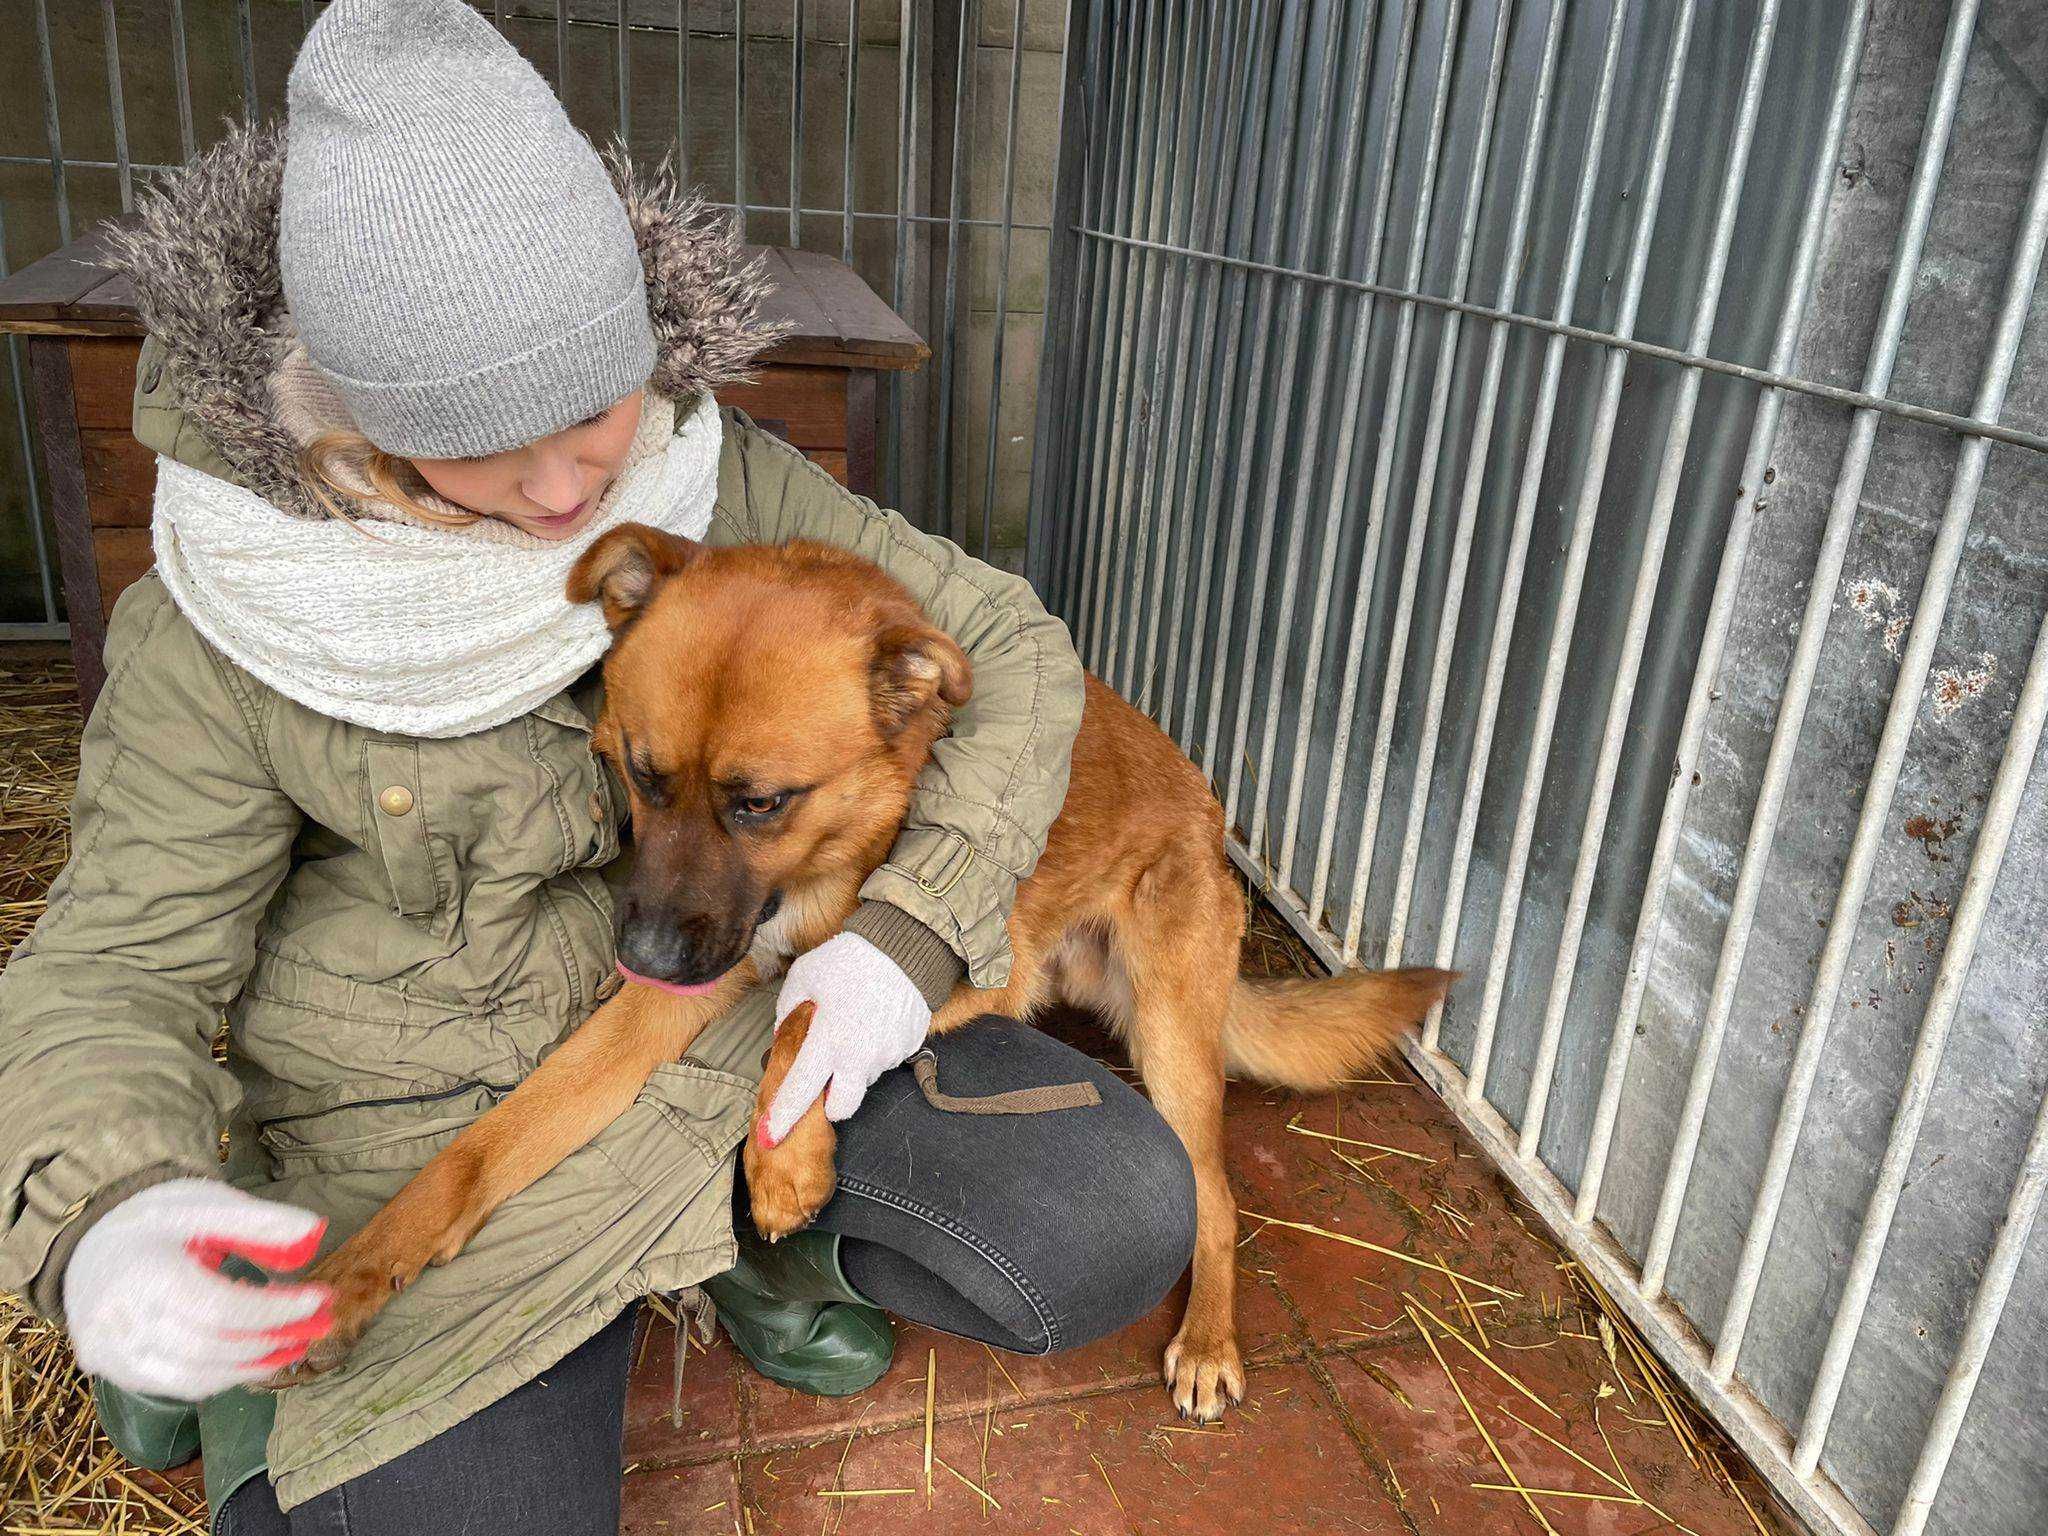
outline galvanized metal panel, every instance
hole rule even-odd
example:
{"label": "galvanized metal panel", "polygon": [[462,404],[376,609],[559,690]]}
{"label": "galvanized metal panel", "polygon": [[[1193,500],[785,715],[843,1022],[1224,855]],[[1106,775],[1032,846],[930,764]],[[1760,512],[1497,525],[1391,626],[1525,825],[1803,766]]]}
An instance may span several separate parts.
{"label": "galvanized metal panel", "polygon": [[[1497,103],[1490,96],[1494,5],[1280,3],[1254,50],[1253,128],[1216,228],[1176,234],[1111,200],[1071,205],[1069,238],[1084,269],[1170,261],[1201,269],[1215,415],[1166,478],[1181,494],[1138,501],[1173,393],[1150,289],[1072,316],[1064,356],[1120,359],[1100,410],[1041,436],[1047,571],[1087,574],[1052,586],[1089,659],[1169,725],[1226,796],[1243,857],[1328,958],[1447,957],[1471,973],[1417,1058],[1570,1241],[1630,1290],[1630,1304],[1807,1518],[1843,1529],[1916,1526],[1912,1478],[1937,1530],[2037,1531],[2048,1518],[2047,1429],[2026,1412],[2048,1342],[2034,1251],[1993,1231],[2040,1200],[2021,1166],[2048,1080],[2043,784],[2022,689],[2047,607],[2047,346],[2021,225],[2041,156],[2048,39],[2025,3],[1600,4],[1566,8],[1546,89],[1553,6],[1515,6]],[[1729,916],[1826,516],[1859,413],[1875,448],[1817,660],[1804,728],[1786,732],[1784,812],[1758,823],[1753,924]],[[1896,368],[1871,360],[1949,36],[1962,69],[1923,251],[1910,250]],[[1076,89],[1132,108],[1127,132],[1103,145],[1102,179],[1181,176],[1144,147],[1164,37],[1112,76],[1085,64]],[[1891,698],[1945,511],[1958,564],[1939,630],[1922,626],[1928,693]],[[1105,620],[1165,604],[1164,687],[1136,671]],[[1925,1011],[1987,814],[1973,916],[1933,1016]],[[1184,596],[1115,540],[1187,545]],[[1095,460],[1103,433],[1137,454],[1132,471],[1073,481],[1062,462]],[[2001,401],[1993,324],[2003,303],[2016,351]],[[1526,158],[1534,175],[1524,270],[1514,212]],[[1357,152],[1316,128],[1344,122],[1365,92]],[[1473,177],[1480,177],[1469,274],[1458,259]],[[1698,1148],[1678,1123],[1698,1063]],[[1086,11],[1113,33],[1136,7],[1108,0]],[[1865,1229],[1863,1262],[1838,1328],[1846,1271]],[[1356,183],[1343,203],[1329,180],[1341,151]],[[1898,785],[1877,747],[1890,708]],[[2015,445],[1972,435],[1994,410]],[[1291,329],[1307,311],[1328,328],[1302,346]],[[1370,217],[1390,144],[1385,224]]]}

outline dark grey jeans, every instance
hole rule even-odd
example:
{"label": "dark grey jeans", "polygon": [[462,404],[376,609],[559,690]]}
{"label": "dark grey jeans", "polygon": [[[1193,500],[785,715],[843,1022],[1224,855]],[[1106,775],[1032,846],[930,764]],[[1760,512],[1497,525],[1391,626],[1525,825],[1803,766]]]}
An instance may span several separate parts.
{"label": "dark grey jeans", "polygon": [[[897,1316],[1019,1352],[1048,1353],[1088,1343],[1137,1319],[1159,1302],[1190,1262],[1194,1236],[1194,1178],[1181,1142],[1141,1095],[1099,1062],[1027,1026],[991,1016],[934,1042],[941,1091],[964,1099],[1084,1080],[1096,1085],[1100,1104],[1031,1115],[961,1114],[934,1108],[907,1067],[876,1082],[858,1115],[840,1127],[839,1191],[817,1223],[844,1235],[844,1268],[861,1292]],[[633,1329],[629,1312],[540,1377],[411,1452],[282,1515],[266,1480],[249,1482],[224,1506],[218,1528],[226,1536],[390,1536],[470,1529],[502,1536],[609,1536],[618,1529],[623,1408]]]}

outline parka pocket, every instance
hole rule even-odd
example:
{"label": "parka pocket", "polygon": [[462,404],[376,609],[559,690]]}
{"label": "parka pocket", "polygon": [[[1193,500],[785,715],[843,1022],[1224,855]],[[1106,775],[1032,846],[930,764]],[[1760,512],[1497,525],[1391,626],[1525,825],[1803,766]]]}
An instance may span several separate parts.
{"label": "parka pocket", "polygon": [[597,1143],[610,1161],[645,1195],[669,1194],[685,1199],[692,1191],[678,1186],[689,1177],[699,1182],[729,1162],[743,1141],[753,1117],[757,1085],[688,1058],[656,1067],[632,1106]]}
{"label": "parka pocket", "polygon": [[372,740],[364,744],[364,779],[371,802],[367,817],[388,879],[394,912],[402,916],[424,919],[441,909],[444,895],[438,878],[430,835],[428,807],[424,796],[417,743]]}

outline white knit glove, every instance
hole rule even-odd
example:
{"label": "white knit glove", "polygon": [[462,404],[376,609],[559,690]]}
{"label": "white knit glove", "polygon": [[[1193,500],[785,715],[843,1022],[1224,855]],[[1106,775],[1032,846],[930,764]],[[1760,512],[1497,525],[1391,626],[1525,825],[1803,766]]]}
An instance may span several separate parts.
{"label": "white knit glove", "polygon": [[224,1257],[237,1254],[268,1270],[292,1271],[312,1260],[327,1220],[297,1207],[260,1199],[214,1179],[184,1178],[153,1185],[118,1203],[80,1238],[63,1275],[63,1301],[74,1350],[81,1369],[129,1390],[184,1401],[200,1401],[232,1386],[260,1381],[298,1360],[331,1325],[329,1288],[312,1283],[261,1285],[229,1279],[218,1272]]}
{"label": "white knit glove", "polygon": [[909,1059],[922,1046],[931,1026],[932,1012],[912,980],[889,956],[861,935],[843,932],[791,962],[778,998],[777,1015],[780,1021],[806,1000],[816,1005],[809,1031],[760,1129],[770,1147],[782,1141],[823,1090],[826,1115],[833,1121],[845,1120],[858,1110],[868,1089],[879,1076]]}

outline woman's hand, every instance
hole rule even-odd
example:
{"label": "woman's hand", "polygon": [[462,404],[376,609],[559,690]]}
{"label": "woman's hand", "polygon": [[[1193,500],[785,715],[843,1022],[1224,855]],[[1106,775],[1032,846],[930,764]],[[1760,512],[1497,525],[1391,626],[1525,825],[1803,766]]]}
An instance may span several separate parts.
{"label": "woman's hand", "polygon": [[823,1091],[826,1116],[836,1122],[855,1114],[868,1088],[883,1073],[905,1062],[922,1046],[931,1026],[931,1009],[907,974],[879,948],[858,934],[842,933],[791,962],[778,998],[778,1021],[805,1001],[815,1005],[809,1031],[759,1130],[768,1146],[780,1143]]}
{"label": "woman's hand", "polygon": [[240,1256],[270,1271],[293,1271],[312,1259],[327,1220],[299,1208],[257,1198],[217,1180],[187,1177],[150,1186],[116,1205],[83,1235],[69,1260],[63,1279],[64,1307],[75,1353],[82,1369],[131,1391],[196,1402],[233,1386],[260,1381],[300,1359],[330,1325],[327,1287],[308,1283],[264,1285],[229,1279],[218,1271],[225,1257]]}

